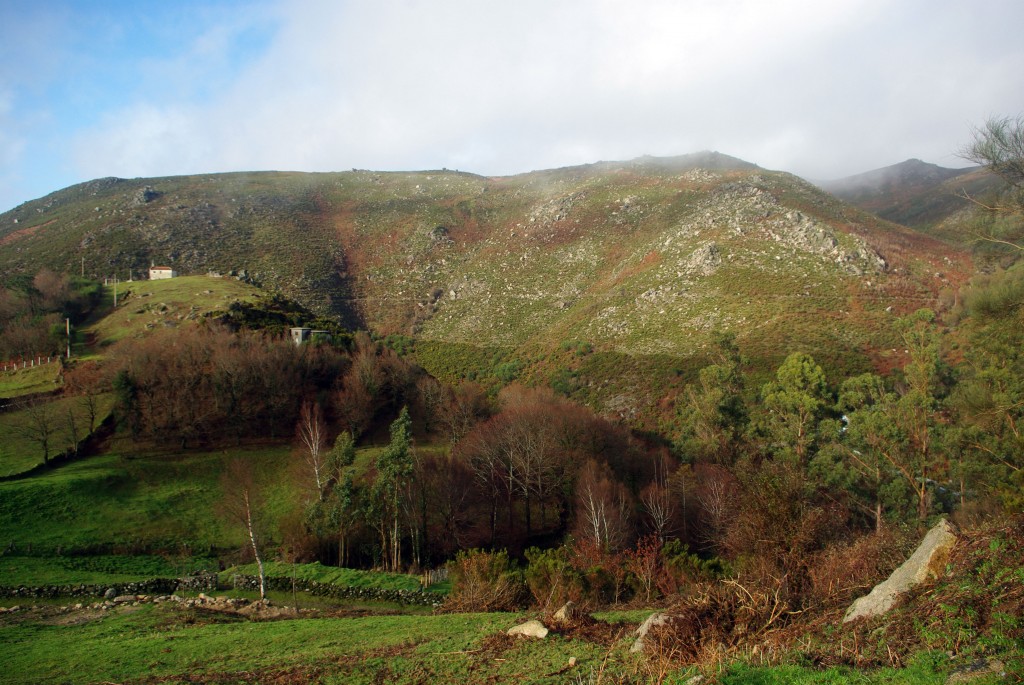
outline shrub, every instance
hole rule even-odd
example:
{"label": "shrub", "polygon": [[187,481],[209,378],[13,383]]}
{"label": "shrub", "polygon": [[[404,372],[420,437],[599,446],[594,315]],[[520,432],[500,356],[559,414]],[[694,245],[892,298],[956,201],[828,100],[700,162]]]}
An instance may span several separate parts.
{"label": "shrub", "polygon": [[542,550],[534,547],[526,550],[525,554],[529,564],[525,572],[525,579],[535,603],[543,612],[548,613],[557,609],[568,601],[583,605],[587,604],[589,599],[584,575],[572,565],[568,548],[559,547],[554,549]]}
{"label": "shrub", "polygon": [[678,540],[668,540],[661,549],[661,558],[660,571],[656,579],[657,588],[662,595],[667,596],[679,594],[689,585],[701,581],[720,579],[730,574],[729,563],[718,557],[704,559],[690,551],[687,545]]}
{"label": "shrub", "polygon": [[479,549],[461,552],[448,565],[452,588],[451,592],[443,607],[446,611],[461,612],[510,611],[520,608],[524,603],[526,593],[522,577],[513,567],[506,551],[490,552]]}

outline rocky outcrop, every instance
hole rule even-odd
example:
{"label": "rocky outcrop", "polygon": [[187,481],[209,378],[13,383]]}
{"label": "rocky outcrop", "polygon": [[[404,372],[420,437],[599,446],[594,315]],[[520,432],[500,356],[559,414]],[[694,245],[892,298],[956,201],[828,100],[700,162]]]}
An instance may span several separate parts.
{"label": "rocky outcrop", "polygon": [[132,197],[131,204],[132,206],[136,207],[144,205],[154,200],[160,196],[159,192],[155,190],[152,186],[146,185],[135,192]]}
{"label": "rocky outcrop", "polygon": [[913,588],[941,574],[951,551],[957,540],[957,533],[955,527],[945,519],[930,530],[912,556],[891,574],[887,580],[875,586],[869,594],[856,600],[846,613],[842,622],[846,623],[861,618],[868,618],[884,614],[890,610],[903,595]]}
{"label": "rocky outcrop", "polygon": [[946,680],[944,685],[964,685],[984,678],[986,683],[992,678],[1000,679],[1007,676],[1006,665],[998,659],[980,659],[952,671]]}
{"label": "rocky outcrop", "polygon": [[720,251],[716,243],[711,242],[703,245],[692,253],[687,263],[688,269],[703,275],[709,275],[713,273],[721,266],[722,260]]}

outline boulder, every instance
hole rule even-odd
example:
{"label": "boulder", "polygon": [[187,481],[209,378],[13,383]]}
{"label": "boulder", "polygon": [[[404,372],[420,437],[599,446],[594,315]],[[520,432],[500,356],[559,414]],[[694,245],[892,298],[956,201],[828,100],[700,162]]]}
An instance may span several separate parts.
{"label": "boulder", "polygon": [[539,620],[531,620],[514,627],[508,630],[507,634],[511,636],[521,636],[542,639],[546,637],[549,631]]}
{"label": "boulder", "polygon": [[913,555],[890,575],[888,579],[874,587],[869,594],[858,599],[849,607],[843,619],[844,623],[861,618],[883,615],[890,610],[901,597],[914,587],[939,576],[943,569],[957,538],[955,526],[945,519],[929,531]]}
{"label": "boulder", "polygon": [[570,600],[553,614],[553,621],[560,624],[574,624],[586,619],[588,615]]}
{"label": "boulder", "polygon": [[996,660],[981,659],[953,670],[946,680],[944,685],[963,685],[979,679],[1002,678],[1006,677],[1006,666],[1002,661]]}
{"label": "boulder", "polygon": [[636,639],[630,650],[635,653],[643,651],[647,634],[654,628],[664,625],[669,622],[671,618],[669,614],[657,612],[647,618],[639,627],[636,632]]}

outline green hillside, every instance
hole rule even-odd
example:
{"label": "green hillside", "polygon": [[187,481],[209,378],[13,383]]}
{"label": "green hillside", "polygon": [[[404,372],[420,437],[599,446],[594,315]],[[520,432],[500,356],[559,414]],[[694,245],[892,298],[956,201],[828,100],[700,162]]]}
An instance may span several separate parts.
{"label": "green hillside", "polygon": [[587,341],[599,348],[634,355],[665,354],[684,357],[696,354],[716,330],[734,331],[745,350],[774,359],[795,346],[866,361],[892,341],[877,337],[895,317],[934,300],[937,293],[960,282],[970,267],[964,256],[935,241],[854,210],[799,179],[713,153],[674,158],[647,158],[496,178],[449,171],[386,173],[364,171],[318,174],[264,172],[130,180],[102,179],[63,190],[0,215],[0,277],[32,272],[41,266],[101,276],[139,274],[153,262],[170,264],[184,274],[233,273],[359,328],[438,341],[511,348],[534,345],[549,351],[568,339]]}
{"label": "green hillside", "polygon": [[86,327],[86,333],[96,350],[100,350],[122,339],[143,336],[148,331],[198,323],[211,315],[226,312],[234,302],[256,303],[263,293],[257,288],[230,278],[203,276],[184,276],[179,278],[149,281],[141,280],[119,283],[116,310],[113,303],[113,285],[108,285],[105,291],[105,306],[95,322]]}

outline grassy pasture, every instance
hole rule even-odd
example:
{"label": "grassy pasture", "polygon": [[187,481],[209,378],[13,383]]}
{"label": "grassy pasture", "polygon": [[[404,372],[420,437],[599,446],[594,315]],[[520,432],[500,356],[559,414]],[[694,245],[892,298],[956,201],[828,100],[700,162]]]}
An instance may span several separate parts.
{"label": "grassy pasture", "polygon": [[31,586],[50,585],[119,583],[163,577],[178,577],[200,569],[216,569],[216,561],[206,558],[151,555],[105,555],[41,557],[0,555],[0,585],[14,586],[23,585]]}
{"label": "grassy pasture", "polygon": [[[578,634],[551,634],[546,640],[508,639],[501,633],[529,616],[510,614],[387,615],[335,617],[256,622],[165,605],[152,605],[62,616],[7,618],[0,625],[0,659],[6,666],[6,683],[82,683],[135,681],[236,683],[303,682],[334,683],[512,682],[535,683],[577,683],[600,682],[685,683],[697,672],[693,668],[629,654],[630,633],[646,612],[596,615],[604,620],[629,622],[610,625],[597,640]],[[920,685],[944,682],[943,658],[919,658],[904,670],[857,671],[849,668],[816,669],[809,666],[785,665],[768,668],[739,661],[711,671],[720,683],[855,683]]]}
{"label": "grassy pasture", "polygon": [[32,545],[35,553],[47,553],[60,546],[67,549],[106,547],[121,549],[179,550],[186,546],[197,554],[210,547],[241,546],[241,535],[217,516],[217,503],[221,496],[219,480],[226,460],[234,455],[252,460],[265,484],[270,518],[276,520],[288,502],[291,487],[284,475],[288,460],[287,446],[232,450],[228,452],[154,455],[110,454],[86,459],[24,479],[0,483],[0,540],[14,543],[19,552]]}
{"label": "grassy pasture", "polygon": [[[313,581],[349,587],[415,591],[420,589],[419,576],[395,573],[374,572],[355,569],[325,566],[317,562],[294,565],[282,562],[264,562],[265,572],[268,577],[282,577],[308,581]],[[256,566],[253,562],[226,570],[220,574],[221,582],[229,583],[232,575],[236,573],[254,575],[258,572]]]}
{"label": "grassy pasture", "polygon": [[118,284],[118,301],[116,310],[113,306],[113,287],[104,288],[104,303],[101,309],[104,315],[85,329],[100,350],[121,339],[141,336],[147,330],[159,327],[172,327],[200,320],[205,314],[226,309],[234,301],[254,302],[261,293],[258,289],[234,279],[208,276],[182,276],[171,279],[132,281]]}
{"label": "grassy pasture", "polygon": [[35,393],[50,391],[60,386],[61,378],[60,374],[61,364],[57,362],[33,367],[4,371],[0,371],[0,398],[13,398]]}
{"label": "grassy pasture", "polygon": [[[83,397],[61,397],[33,407],[0,413],[0,476],[14,475],[28,470],[42,463],[44,454],[41,444],[31,436],[39,434],[39,428],[33,428],[37,421],[45,421],[52,432],[49,438],[49,453],[51,458],[65,451],[73,443],[71,427],[72,416],[80,441],[89,433],[89,410]],[[113,395],[107,394],[96,397],[96,410],[95,423],[97,427],[109,414],[113,405]]]}

